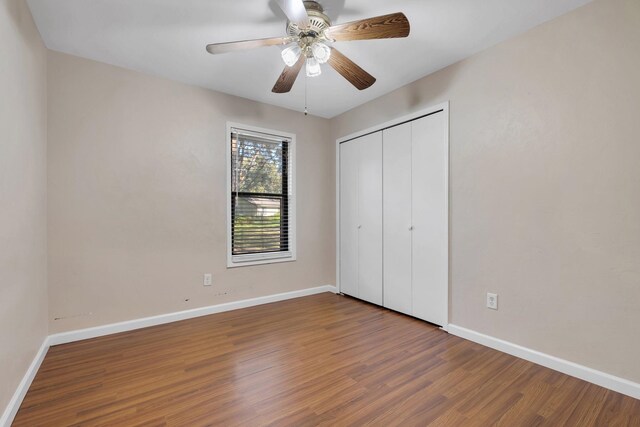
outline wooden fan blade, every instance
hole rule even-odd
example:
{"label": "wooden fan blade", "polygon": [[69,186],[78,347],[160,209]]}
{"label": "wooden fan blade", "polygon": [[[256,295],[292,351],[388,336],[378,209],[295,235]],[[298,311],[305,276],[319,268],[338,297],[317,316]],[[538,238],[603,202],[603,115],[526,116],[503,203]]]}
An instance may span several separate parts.
{"label": "wooden fan blade", "polygon": [[292,67],[286,66],[278,79],[271,92],[278,93],[286,93],[290,91],[299,74],[306,59],[306,55],[302,54],[296,63]]}
{"label": "wooden fan blade", "polygon": [[391,14],[332,26],[325,31],[328,37],[336,41],[348,41],[374,39],[395,38],[407,37],[410,32],[410,25],[406,16],[402,13]]}
{"label": "wooden fan blade", "polygon": [[365,89],[371,86],[375,83],[376,79],[340,52],[334,48],[330,48],[332,49],[328,62],[328,64],[358,89],[361,90]]}
{"label": "wooden fan blade", "polygon": [[293,40],[289,37],[277,37],[273,38],[258,39],[242,41],[210,44],[206,46],[207,51],[212,54],[217,54],[263,47],[277,45],[283,45],[291,42]]}
{"label": "wooden fan blade", "polygon": [[303,0],[277,0],[278,4],[284,12],[288,19],[293,23],[297,24],[301,28],[309,28],[309,21],[307,12],[303,2]]}

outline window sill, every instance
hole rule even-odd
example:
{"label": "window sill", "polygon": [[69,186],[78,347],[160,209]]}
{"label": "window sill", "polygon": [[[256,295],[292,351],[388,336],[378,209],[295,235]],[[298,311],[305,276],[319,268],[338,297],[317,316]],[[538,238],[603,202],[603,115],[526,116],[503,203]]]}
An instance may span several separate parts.
{"label": "window sill", "polygon": [[233,256],[228,259],[227,268],[231,268],[269,264],[285,262],[291,262],[296,260],[296,255],[288,251],[287,253],[277,254],[270,254],[247,256]]}

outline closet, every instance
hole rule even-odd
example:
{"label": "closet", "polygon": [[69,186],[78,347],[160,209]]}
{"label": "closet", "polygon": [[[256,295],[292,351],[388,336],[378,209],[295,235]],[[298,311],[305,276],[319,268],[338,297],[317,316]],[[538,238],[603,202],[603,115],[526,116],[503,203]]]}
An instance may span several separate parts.
{"label": "closet", "polygon": [[339,280],[341,292],[439,325],[446,325],[448,321],[448,129],[446,110],[442,109],[427,115],[341,142],[339,148]]}

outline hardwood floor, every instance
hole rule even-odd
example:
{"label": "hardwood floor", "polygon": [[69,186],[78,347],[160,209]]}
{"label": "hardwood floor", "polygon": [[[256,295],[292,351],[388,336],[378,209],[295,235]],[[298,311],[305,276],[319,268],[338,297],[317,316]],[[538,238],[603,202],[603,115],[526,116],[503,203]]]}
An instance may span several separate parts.
{"label": "hardwood floor", "polygon": [[507,426],[640,426],[640,401],[447,334],[426,323],[340,295],[322,294],[58,346],[49,351],[15,419],[14,426],[36,426],[99,425],[107,426],[274,425],[282,426],[329,425],[384,425],[484,426],[496,424]]}

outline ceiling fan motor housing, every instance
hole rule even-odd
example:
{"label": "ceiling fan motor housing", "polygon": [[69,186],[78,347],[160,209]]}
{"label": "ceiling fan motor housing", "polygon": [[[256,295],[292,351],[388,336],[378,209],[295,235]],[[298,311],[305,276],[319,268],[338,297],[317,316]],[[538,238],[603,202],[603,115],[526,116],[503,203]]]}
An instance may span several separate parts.
{"label": "ceiling fan motor housing", "polygon": [[295,23],[288,21],[287,24],[287,33],[289,36],[307,40],[310,38],[314,39],[322,36],[325,30],[331,26],[331,22],[328,16],[324,14],[324,9],[317,1],[304,1],[304,5],[308,14],[309,26],[308,28],[302,29]]}

